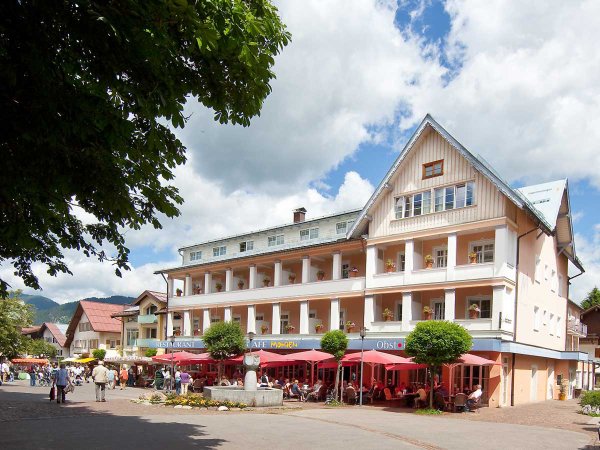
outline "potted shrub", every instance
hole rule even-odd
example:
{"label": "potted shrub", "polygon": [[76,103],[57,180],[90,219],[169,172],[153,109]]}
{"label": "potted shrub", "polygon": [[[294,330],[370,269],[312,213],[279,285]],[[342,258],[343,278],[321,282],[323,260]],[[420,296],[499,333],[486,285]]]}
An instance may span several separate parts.
{"label": "potted shrub", "polygon": [[353,266],[349,271],[349,276],[354,278],[358,276],[358,272],[359,272],[357,267],[355,266]]}
{"label": "potted shrub", "polygon": [[431,269],[433,266],[433,259],[432,255],[426,255],[424,259],[425,263],[427,269]]}
{"label": "potted shrub", "polygon": [[175,292],[176,292],[176,294],[178,297],[182,295],[183,291],[179,288],[177,288]]}
{"label": "potted shrub", "polygon": [[468,253],[468,257],[470,262],[470,264],[476,264],[477,262],[477,253],[476,253],[472,251]]}
{"label": "potted shrub", "polygon": [[285,329],[287,333],[291,333],[295,331],[295,327],[293,325],[289,324],[285,326]]}
{"label": "potted shrub", "polygon": [[261,326],[261,332],[262,334],[266,334],[267,333],[269,329],[268,325],[264,324],[262,325]]}
{"label": "potted shrub", "polygon": [[270,283],[270,278],[266,277],[264,278],[263,279],[263,285],[264,287],[268,287]]}
{"label": "potted shrub", "polygon": [[193,334],[195,335],[193,336],[198,336],[200,335],[200,331],[199,329],[195,329]]}
{"label": "potted shrub", "polygon": [[239,290],[242,290],[245,284],[246,283],[242,280],[239,280],[237,284]]}
{"label": "potted shrub", "polygon": [[296,278],[296,274],[292,272],[288,276],[288,280],[290,284],[294,284]]}
{"label": "potted shrub", "polygon": [[382,314],[384,321],[390,321],[393,319],[393,315],[392,311],[388,308],[385,308]]}
{"label": "potted shrub", "polygon": [[315,323],[315,329],[316,333],[321,333],[323,331],[324,327],[325,326],[321,323],[317,323],[316,325]]}
{"label": "potted shrub", "polygon": [[346,329],[346,330],[348,333],[353,332],[356,326],[356,324],[352,321],[347,321],[345,325]]}
{"label": "potted shrub", "polygon": [[221,292],[222,291],[223,285],[220,283],[216,283],[215,287],[216,287],[217,292]]}
{"label": "potted shrub", "polygon": [[393,260],[391,259],[387,259],[385,263],[385,267],[386,273],[388,273],[395,272],[396,268],[396,266]]}
{"label": "potted shrub", "polygon": [[181,334],[181,330],[178,329],[174,331],[174,335],[176,336],[180,336]]}
{"label": "potted shrub", "polygon": [[431,320],[432,318],[433,311],[431,307],[427,306],[424,306],[423,308],[423,312],[424,320]]}
{"label": "potted shrub", "polygon": [[470,305],[469,310],[469,315],[470,319],[477,319],[480,317],[480,313],[481,311],[479,307],[476,303],[474,303]]}
{"label": "potted shrub", "polygon": [[325,272],[323,270],[319,270],[317,273],[317,277],[319,281],[323,281],[323,280],[325,276]]}
{"label": "potted shrub", "polygon": [[567,399],[568,387],[568,381],[563,379],[560,385],[559,386],[559,400],[564,401]]}

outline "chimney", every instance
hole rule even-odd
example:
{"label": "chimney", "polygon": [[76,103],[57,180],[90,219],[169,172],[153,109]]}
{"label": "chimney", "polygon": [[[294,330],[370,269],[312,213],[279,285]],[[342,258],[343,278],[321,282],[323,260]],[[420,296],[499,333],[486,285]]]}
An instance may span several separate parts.
{"label": "chimney", "polygon": [[296,223],[304,222],[305,221],[305,217],[307,210],[303,207],[296,209],[293,212],[293,222]]}

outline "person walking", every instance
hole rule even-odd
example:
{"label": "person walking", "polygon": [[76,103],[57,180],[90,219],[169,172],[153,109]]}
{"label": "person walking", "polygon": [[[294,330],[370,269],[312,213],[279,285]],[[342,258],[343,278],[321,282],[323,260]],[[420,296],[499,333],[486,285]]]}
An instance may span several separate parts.
{"label": "person walking", "polygon": [[188,388],[191,381],[191,378],[189,374],[185,368],[183,368],[180,373],[181,393],[183,395],[187,395],[188,391]]}
{"label": "person walking", "polygon": [[128,373],[127,366],[123,365],[119,375],[120,385],[120,390],[124,390],[128,379]]}
{"label": "person walking", "polygon": [[30,386],[36,386],[36,382],[37,374],[36,366],[32,364],[29,368],[28,372],[30,377]]}
{"label": "person walking", "polygon": [[181,393],[181,373],[179,368],[176,368],[175,375],[175,390],[177,395],[180,395]]}
{"label": "person walking", "polygon": [[56,385],[57,389],[56,400],[58,404],[63,403],[64,405],[66,398],[65,389],[70,383],[70,377],[68,372],[64,363],[61,363],[59,369],[55,373],[54,381]]}
{"label": "person walking", "polygon": [[110,388],[114,389],[115,379],[115,371],[111,368],[107,368],[107,377],[108,381],[107,383],[107,387]]}
{"label": "person walking", "polygon": [[116,368],[117,367],[113,367],[111,371],[112,371],[113,375],[112,389],[114,390],[118,381],[119,377],[119,374]]}
{"label": "person walking", "polygon": [[98,364],[93,370],[91,375],[95,384],[96,402],[105,402],[105,392],[106,384],[108,381],[108,369],[104,365],[104,361],[100,360]]}

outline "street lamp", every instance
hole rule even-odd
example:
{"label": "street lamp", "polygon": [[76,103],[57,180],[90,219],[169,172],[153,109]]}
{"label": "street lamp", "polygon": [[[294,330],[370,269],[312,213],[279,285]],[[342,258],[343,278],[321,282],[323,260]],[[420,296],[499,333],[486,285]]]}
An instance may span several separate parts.
{"label": "street lamp", "polygon": [[256,334],[255,332],[250,331],[249,333],[248,331],[249,347],[250,353],[252,353],[252,342]]}
{"label": "street lamp", "polygon": [[170,380],[169,391],[172,391],[172,389],[174,378],[174,368],[173,351],[175,339],[175,338],[174,334],[168,338],[171,344],[171,375]]}
{"label": "street lamp", "polygon": [[360,331],[361,345],[361,350],[360,373],[360,383],[359,390],[360,388],[359,401],[359,405],[362,406],[363,404],[363,363],[364,345],[364,341],[366,334],[367,329],[365,327],[361,327]]}

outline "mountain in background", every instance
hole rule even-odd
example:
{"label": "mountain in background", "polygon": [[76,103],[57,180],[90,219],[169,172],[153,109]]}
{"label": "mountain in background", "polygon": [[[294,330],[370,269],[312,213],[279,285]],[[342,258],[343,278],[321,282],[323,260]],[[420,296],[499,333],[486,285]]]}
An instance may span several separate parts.
{"label": "mountain in background", "polygon": [[[68,323],[73,315],[77,306],[78,301],[60,304],[49,298],[39,295],[32,295],[22,294],[21,297],[25,303],[33,306],[34,312],[34,324],[38,325],[44,322],[61,323]],[[135,299],[134,297],[120,296],[111,296],[104,298],[91,297],[81,300],[88,300],[102,303],[117,304],[131,304]]]}

